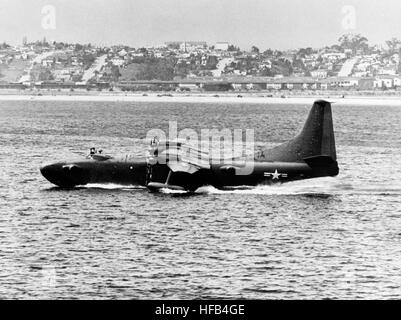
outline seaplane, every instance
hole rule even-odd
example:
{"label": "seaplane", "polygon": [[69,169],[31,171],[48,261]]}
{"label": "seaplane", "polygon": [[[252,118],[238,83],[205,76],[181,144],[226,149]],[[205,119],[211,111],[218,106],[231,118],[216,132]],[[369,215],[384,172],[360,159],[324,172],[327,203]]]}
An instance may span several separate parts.
{"label": "seaplane", "polygon": [[281,183],[297,180],[338,175],[339,171],[337,160],[331,103],[323,100],[319,100],[314,102],[303,128],[295,138],[273,148],[261,147],[246,159],[230,158],[214,159],[209,153],[178,141],[166,141],[161,143],[156,138],[152,140],[148,153],[141,157],[126,156],[117,158],[98,153],[93,147],[86,159],[75,161],[65,161],[43,166],[40,170],[43,176],[50,182],[62,188],[68,189],[93,183],[146,186],[152,192],[168,189],[192,192],[203,186],[209,185],[219,189],[247,186]]}

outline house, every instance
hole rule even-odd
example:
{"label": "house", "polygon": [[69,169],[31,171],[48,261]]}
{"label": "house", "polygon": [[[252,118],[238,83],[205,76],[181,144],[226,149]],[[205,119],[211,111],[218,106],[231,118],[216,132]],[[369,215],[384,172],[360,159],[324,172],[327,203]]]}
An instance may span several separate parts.
{"label": "house", "polygon": [[234,90],[238,91],[245,90],[247,88],[246,85],[247,84],[239,83],[232,83],[232,86]]}
{"label": "house", "polygon": [[330,81],[324,80],[320,82],[320,89],[325,90],[327,90],[329,87],[329,82]]}
{"label": "house", "polygon": [[378,80],[379,81],[381,82],[381,87],[384,88],[392,88],[393,86],[393,79],[390,77],[379,77]]}
{"label": "house", "polygon": [[401,77],[397,76],[393,78],[393,83],[394,87],[401,87]]}
{"label": "house", "polygon": [[353,72],[353,76],[359,78],[367,77],[368,76],[368,72],[364,71],[356,71],[358,72]]}
{"label": "house", "polygon": [[134,52],[130,54],[132,55],[130,56],[135,57],[145,57],[145,53],[141,52]]}
{"label": "house", "polygon": [[380,74],[387,75],[395,75],[396,73],[396,67],[394,66],[384,66],[386,67],[382,67],[379,71]]}
{"label": "house", "polygon": [[18,82],[21,83],[25,84],[29,83],[30,85],[31,78],[29,74],[28,74],[21,76],[21,77]]}
{"label": "house", "polygon": [[54,59],[52,58],[48,58],[43,60],[42,59],[42,64],[44,67],[48,67],[53,65],[54,61]]}
{"label": "house", "polygon": [[124,65],[125,61],[124,59],[118,58],[114,58],[110,60],[113,65],[118,66],[120,67]]}
{"label": "house", "polygon": [[282,84],[280,83],[266,83],[266,88],[269,89],[273,89],[278,90],[282,88]]}
{"label": "house", "polygon": [[322,58],[331,61],[335,61],[339,60],[346,59],[347,55],[345,53],[335,52],[330,52],[322,54]]}
{"label": "house", "polygon": [[401,85],[401,76],[382,75],[380,75],[377,77],[378,87],[383,88],[389,88],[400,87]]}
{"label": "house", "polygon": [[179,42],[179,47],[180,51],[186,52],[190,52],[195,51],[199,49],[205,48],[207,46],[206,42],[200,41],[186,41],[182,42]]}
{"label": "house", "polygon": [[179,83],[178,86],[177,91],[198,91],[200,88],[200,86],[196,83]]}
{"label": "house", "polygon": [[343,87],[357,87],[359,83],[359,78],[345,77],[338,77],[330,79],[330,83],[332,86]]}
{"label": "house", "polygon": [[317,69],[319,70],[315,70],[311,71],[311,76],[314,78],[327,78],[328,74],[328,70],[322,69]]}
{"label": "house", "polygon": [[123,57],[127,55],[129,53],[124,49],[122,49],[119,53],[118,51],[118,55],[121,57]]}

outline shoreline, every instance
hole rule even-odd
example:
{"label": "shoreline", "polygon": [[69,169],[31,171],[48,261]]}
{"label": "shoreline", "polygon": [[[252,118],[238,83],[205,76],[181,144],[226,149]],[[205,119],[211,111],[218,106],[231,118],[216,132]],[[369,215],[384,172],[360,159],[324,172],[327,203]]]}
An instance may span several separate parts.
{"label": "shoreline", "polygon": [[401,96],[380,95],[348,95],[342,98],[339,94],[335,95],[326,94],[302,95],[279,96],[260,93],[216,93],[188,93],[184,94],[176,93],[159,93],[155,92],[149,93],[134,93],[112,92],[103,93],[87,92],[40,92],[40,94],[28,92],[0,92],[0,101],[66,101],[111,102],[163,102],[186,103],[237,103],[260,104],[311,104],[316,100],[323,99],[339,105],[384,105],[401,106]]}

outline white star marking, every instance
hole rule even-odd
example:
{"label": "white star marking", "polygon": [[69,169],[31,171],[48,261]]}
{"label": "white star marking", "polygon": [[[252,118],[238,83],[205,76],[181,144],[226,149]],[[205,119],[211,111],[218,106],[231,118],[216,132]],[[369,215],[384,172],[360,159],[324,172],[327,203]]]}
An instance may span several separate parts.
{"label": "white star marking", "polygon": [[278,174],[277,168],[273,174],[272,173],[272,178],[273,180],[276,179],[278,180],[281,174],[279,172]]}
{"label": "white star marking", "polygon": [[279,177],[285,178],[289,177],[287,173],[279,173],[277,169],[276,169],[274,173],[270,173],[266,172],[264,174],[265,177],[272,177],[272,180],[278,180],[281,178]]}

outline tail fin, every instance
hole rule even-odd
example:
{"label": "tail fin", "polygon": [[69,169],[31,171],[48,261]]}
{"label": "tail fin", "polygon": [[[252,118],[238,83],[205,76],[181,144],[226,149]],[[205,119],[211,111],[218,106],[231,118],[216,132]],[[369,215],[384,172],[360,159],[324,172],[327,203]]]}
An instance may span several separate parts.
{"label": "tail fin", "polygon": [[337,158],[336,153],[335,141],[334,134],[332,116],[331,105],[329,102],[322,100],[317,100],[313,105],[303,129],[299,135],[294,139],[300,147],[303,158],[320,155],[328,156],[334,160]]}
{"label": "tail fin", "polygon": [[330,175],[334,175],[338,174],[337,158],[333,126],[331,106],[329,102],[322,100],[315,101],[304,126],[299,135],[292,140],[284,144],[264,152],[266,156],[265,159],[269,161],[298,162],[305,162],[314,169],[327,171]]}

